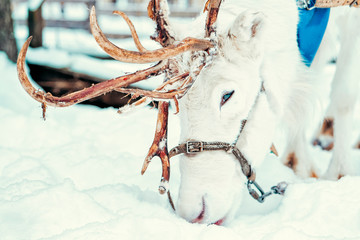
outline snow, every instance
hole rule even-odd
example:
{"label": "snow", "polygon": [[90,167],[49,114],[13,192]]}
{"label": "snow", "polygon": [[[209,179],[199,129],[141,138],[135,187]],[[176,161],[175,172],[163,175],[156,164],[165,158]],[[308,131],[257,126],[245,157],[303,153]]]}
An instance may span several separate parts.
{"label": "snow", "polygon": [[[42,121],[40,104],[31,99],[18,83],[15,65],[9,62],[3,53],[0,53],[0,70],[2,74],[0,94],[0,115],[1,123],[0,152],[0,225],[1,239],[191,239],[288,239],[290,235],[292,239],[360,239],[360,176],[347,176],[338,181],[332,181],[309,179],[305,180],[299,179],[273,155],[269,155],[262,166],[257,170],[258,182],[266,189],[278,182],[285,180],[291,183],[284,197],[276,196],[267,199],[263,205],[253,200],[245,193],[245,200],[235,220],[225,226],[193,224],[187,222],[176,215],[168,204],[166,196],[160,195],[157,190],[161,172],[160,160],[154,159],[144,176],[139,175],[142,162],[152,141],[157,112],[146,107],[125,115],[118,115],[114,108],[100,109],[90,106],[74,106],[67,108],[49,108],[47,121]],[[170,113],[169,145],[174,146],[177,142],[179,132],[177,117]],[[171,190],[175,200],[180,178],[177,159],[172,160]],[[329,161],[330,153],[314,148],[312,153],[323,163],[322,171]],[[354,150],[354,159],[359,160],[360,154],[358,150]]]}

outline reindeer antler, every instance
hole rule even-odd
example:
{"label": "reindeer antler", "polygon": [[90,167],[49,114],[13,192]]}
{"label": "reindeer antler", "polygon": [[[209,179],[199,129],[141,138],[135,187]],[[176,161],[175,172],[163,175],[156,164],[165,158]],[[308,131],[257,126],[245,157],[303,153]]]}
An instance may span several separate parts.
{"label": "reindeer antler", "polygon": [[[115,90],[118,91],[129,92],[123,88],[129,85],[156,75],[163,73],[168,67],[168,61],[162,61],[152,67],[106,81],[99,83],[87,88],[69,94],[61,97],[57,97],[34,88],[27,77],[25,69],[25,60],[27,51],[32,37],[29,37],[20,51],[17,63],[18,75],[21,84],[31,97],[43,104],[44,111],[47,105],[50,106],[64,107],[73,105],[101,95]],[[90,17],[92,33],[99,44],[103,49],[116,59],[124,62],[143,63],[165,60],[187,51],[204,50],[212,46],[208,41],[196,39],[185,39],[179,43],[171,46],[153,51],[148,51],[142,46],[138,40],[137,34],[130,21],[126,16],[125,18],[131,30],[140,52],[134,52],[119,48],[110,42],[101,31],[96,20],[95,9],[93,6]],[[138,95],[148,95],[152,97],[167,99],[173,97],[174,93],[171,94],[160,92],[153,94],[146,94],[142,92]],[[124,17],[126,15],[117,11],[116,13]],[[182,93],[179,89],[178,93]]]}
{"label": "reindeer antler", "polygon": [[[205,50],[213,46],[210,41],[192,38],[187,38],[175,44],[173,43],[163,48],[157,50],[151,51],[145,50],[142,46],[140,52],[136,52],[123,49],[118,47],[109,41],[105,36],[101,30],[97,22],[96,18],[95,7],[92,7],[90,15],[90,25],[92,33],[95,39],[101,48],[108,54],[115,59],[122,62],[137,63],[149,63],[171,58],[180,54],[187,51],[194,51]],[[136,34],[134,39],[138,47],[140,42]],[[126,16],[125,14],[120,12],[115,12],[122,16]],[[126,17],[128,25],[130,20]],[[131,31],[134,32],[133,37],[136,32],[135,30]],[[133,28],[129,25],[131,30]]]}
{"label": "reindeer antler", "polygon": [[[156,129],[154,139],[152,144],[144,161],[142,169],[141,174],[144,174],[149,164],[154,157],[157,156],[161,159],[162,165],[162,175],[159,187],[160,194],[167,192],[170,200],[171,198],[170,193],[167,186],[169,182],[170,176],[170,165],[168,153],[167,141],[168,119],[169,102],[160,101],[158,105],[158,117],[156,125]],[[148,7],[148,14],[150,18],[154,20],[157,24],[157,30],[156,28],[157,37],[152,39],[160,43],[163,47],[167,48],[172,45],[175,41],[175,37],[171,36],[170,32],[167,28],[169,27],[168,22],[168,14],[167,10],[168,8],[167,1],[161,0],[150,0]],[[167,78],[168,79],[172,77],[170,71],[166,73],[165,83]],[[177,69],[172,69],[172,72],[177,72]],[[175,209],[173,203],[172,205],[173,209]]]}
{"label": "reindeer antler", "polygon": [[[167,142],[168,112],[169,102],[159,102],[159,107],[157,125],[154,140],[145,159],[141,173],[144,174],[152,158],[158,156],[162,162],[162,176],[159,191],[162,194],[167,192],[171,206],[175,209],[169,192],[167,188],[170,176],[170,165],[168,153]],[[170,34],[171,30],[169,30],[167,10],[167,1],[163,0],[150,0],[148,10],[149,17],[153,19],[157,24],[157,35],[154,39],[160,43],[163,47],[167,48],[175,42],[175,37]],[[211,32],[215,31],[212,25],[216,22],[219,7],[221,3],[221,0],[210,0],[210,7],[205,27],[206,29],[206,37],[210,36]],[[171,71],[166,73],[169,79],[178,73],[176,61],[172,66]],[[199,67],[199,71],[194,72],[192,77],[188,78],[192,80],[198,75],[205,64],[201,64]],[[136,105],[140,104],[147,99],[144,98],[133,104]],[[188,86],[184,92],[191,86],[191,81],[185,81]],[[190,73],[186,73],[187,77]],[[166,9],[163,12],[162,9]]]}
{"label": "reindeer antler", "polygon": [[208,15],[207,16],[205,29],[206,31],[205,37],[210,37],[211,33],[216,31],[215,30],[214,25],[217,19],[218,14],[219,10],[222,0],[208,0],[205,6],[205,7],[204,11],[208,11]]}
{"label": "reindeer antler", "polygon": [[[123,62],[136,63],[143,63],[158,62],[157,64],[149,68],[102,82],[81,90],[66,95],[61,97],[57,97],[34,88],[27,77],[25,70],[25,60],[27,51],[32,37],[29,37],[20,51],[17,63],[18,75],[20,82],[28,94],[36,100],[42,103],[44,117],[47,105],[52,106],[63,107],[70,106],[112,91],[117,91],[145,97],[133,104],[138,105],[144,102],[147,98],[170,99],[174,99],[177,107],[176,97],[181,96],[186,93],[193,81],[200,72],[205,63],[202,63],[199,67],[199,71],[181,73],[179,69],[176,57],[181,54],[188,51],[206,51],[214,46],[212,42],[208,40],[191,38],[186,38],[178,42],[170,28],[168,17],[168,8],[166,0],[150,0],[148,8],[149,17],[157,23],[157,36],[152,38],[161,44],[163,48],[151,51],[144,48],[139,40],[137,33],[130,19],[122,12],[118,11],[114,11],[114,13],[123,17],[128,25],[138,51],[131,51],[118,47],[109,41],[99,27],[96,17],[95,8],[92,7],[90,15],[90,28],[95,39],[102,49],[115,59]],[[170,166],[167,148],[167,137],[168,115],[169,103],[160,101],[158,106],[159,108],[157,124],[154,140],[143,165],[142,174],[144,173],[149,163],[154,156],[159,156],[162,162],[162,174],[161,183],[159,189],[160,193],[165,193],[167,189],[166,185],[168,184],[170,175]],[[134,89],[124,88],[129,85],[163,73],[165,73],[165,82],[153,91],[147,91],[139,89]],[[207,38],[214,29],[213,27],[221,0],[210,0],[210,6],[206,28],[206,36]],[[180,87],[164,91],[165,88],[181,80],[184,80]]]}
{"label": "reindeer antler", "polygon": [[62,97],[58,97],[54,96],[50,93],[46,93],[42,91],[35,89],[30,82],[25,71],[25,60],[27,51],[32,38],[33,37],[29,37],[23,46],[19,54],[17,62],[18,77],[23,87],[30,96],[43,104],[56,107],[65,107],[73,105],[87,100],[101,95],[129,85],[148,78],[150,76],[154,76],[160,74],[164,71],[167,66],[166,61],[160,62],[154,66],[131,74],[126,75],[103,82],[93,85],[92,86],[69,94]]}

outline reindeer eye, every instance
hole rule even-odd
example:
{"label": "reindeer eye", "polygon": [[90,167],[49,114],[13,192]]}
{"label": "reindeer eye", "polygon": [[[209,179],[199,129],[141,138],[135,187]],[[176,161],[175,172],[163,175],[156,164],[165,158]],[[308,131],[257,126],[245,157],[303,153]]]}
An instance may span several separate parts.
{"label": "reindeer eye", "polygon": [[221,106],[222,106],[231,98],[234,93],[234,90],[230,91],[228,91],[223,94],[221,101]]}

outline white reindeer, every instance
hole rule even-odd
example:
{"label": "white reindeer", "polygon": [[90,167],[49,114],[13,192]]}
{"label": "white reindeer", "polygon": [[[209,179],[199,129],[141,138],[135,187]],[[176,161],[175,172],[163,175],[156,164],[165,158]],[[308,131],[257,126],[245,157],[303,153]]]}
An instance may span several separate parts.
{"label": "white reindeer", "polygon": [[[180,101],[181,131],[181,143],[189,140],[234,142],[255,169],[263,161],[273,140],[275,129],[286,126],[289,131],[289,142],[282,158],[286,165],[290,159],[295,171],[301,177],[319,176],[309,150],[310,144],[305,135],[306,128],[311,125],[315,113],[320,111],[316,89],[311,85],[318,84],[314,71],[304,66],[297,46],[296,33],[298,18],[298,10],[294,1],[244,1],[224,1],[219,14],[217,29],[219,45],[219,52],[210,66],[202,71],[192,88]],[[180,215],[191,222],[218,223],[231,219],[241,201],[241,193],[244,189],[246,180],[237,161],[232,155],[220,152],[206,152],[195,155],[183,155],[181,161],[181,184],[177,210]],[[329,26],[330,31],[337,27],[341,29],[341,48],[337,61],[337,70],[334,78],[330,101],[335,110],[335,144],[333,156],[325,177],[335,179],[344,175],[353,174],[351,155],[351,139],[354,108],[360,87],[360,73],[354,65],[360,58],[360,11],[348,8],[337,9],[332,18],[336,18],[337,26]],[[314,62],[314,69],[325,65],[329,58],[325,42]],[[242,122],[246,118],[247,122],[237,141]],[[265,91],[260,91],[262,83]]]}
{"label": "white reindeer", "polygon": [[[99,45],[110,55],[120,61],[141,63],[160,61],[159,63],[147,69],[113,79],[62,97],[55,97],[50,94],[36,90],[30,83],[24,70],[26,53],[31,37],[24,45],[19,55],[18,64],[19,78],[24,88],[33,98],[42,103],[44,111],[47,105],[62,107],[69,106],[114,90],[127,93],[134,93],[151,98],[179,98],[181,125],[181,144],[190,141],[217,142],[216,146],[228,151],[206,151],[195,154],[185,154],[180,158],[181,182],[179,196],[177,203],[177,213],[190,222],[221,224],[232,219],[240,204],[246,181],[255,179],[254,169],[261,164],[269,150],[277,129],[286,127],[289,133],[288,145],[284,151],[283,158],[284,163],[288,164],[290,153],[293,168],[300,177],[317,176],[319,173],[308,150],[309,146],[305,132],[315,113],[321,111],[316,107],[321,104],[314,83],[318,82],[313,71],[320,68],[327,60],[329,56],[326,42],[321,48],[311,70],[305,66],[300,55],[297,42],[298,9],[294,0],[281,0],[274,1],[258,0],[227,0],[221,5],[214,30],[218,0],[211,0],[208,15],[200,16],[188,29],[178,32],[169,27],[166,15],[166,2],[162,0],[151,0],[148,10],[149,16],[157,22],[157,40],[164,48],[152,51],[147,50],[141,45],[130,21],[123,12],[115,12],[125,18],[131,29],[138,51],[134,52],[119,48],[107,40],[97,24],[94,7],[90,17],[92,32]],[[360,73],[351,63],[355,63],[360,54],[360,11],[351,9],[339,9],[336,21],[340,26],[341,34],[341,47],[337,61],[337,69],[333,83],[331,99],[335,115],[335,144],[333,157],[325,177],[335,179],[344,175],[353,174],[349,143],[354,105],[357,99],[360,84],[358,80]],[[161,193],[167,192],[166,184],[169,179],[169,162],[166,142],[168,103],[160,101],[158,122],[154,142],[144,163],[143,173],[153,156],[160,156],[163,164],[162,184],[159,189]],[[153,92],[123,88],[130,84],[164,72],[169,80]],[[170,157],[176,154],[191,152],[193,145],[182,144],[170,151]],[[184,83],[174,91],[158,92],[176,82],[180,79],[186,79]],[[186,84],[197,78],[190,89]],[[202,143],[194,148],[203,149]],[[206,17],[206,27],[204,31],[203,23]],[[202,39],[209,34],[210,39]],[[197,38],[184,38],[190,35]],[[144,102],[145,98],[137,103]]]}

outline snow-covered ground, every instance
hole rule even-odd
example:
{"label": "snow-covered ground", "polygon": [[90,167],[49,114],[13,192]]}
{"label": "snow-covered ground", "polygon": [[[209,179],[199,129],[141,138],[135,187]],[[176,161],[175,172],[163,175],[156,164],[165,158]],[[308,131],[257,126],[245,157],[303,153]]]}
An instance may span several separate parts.
{"label": "snow-covered ground", "polygon": [[[151,143],[156,119],[156,110],[143,108],[126,115],[118,115],[114,108],[100,109],[90,106],[74,106],[67,108],[49,108],[45,123],[41,118],[41,106],[29,97],[21,87],[17,79],[16,68],[1,51],[0,56],[1,87],[0,95],[0,239],[130,239],[360,239],[360,176],[347,176],[338,181],[317,180],[313,179],[303,180],[296,178],[289,169],[281,165],[275,156],[269,155],[261,168],[257,169],[258,181],[265,189],[282,180],[286,180],[292,183],[284,197],[277,196],[267,199],[264,204],[259,204],[247,196],[236,219],[226,226],[191,224],[180,218],[172,211],[165,196],[159,195],[157,189],[161,172],[160,161],[154,160],[144,176],[139,175],[142,162]],[[177,144],[178,132],[178,118],[170,113],[169,146]],[[171,188],[175,198],[179,181],[178,159],[174,158],[172,163]],[[329,160],[330,154],[314,147],[313,152],[323,172]],[[360,150],[354,150],[353,154],[359,171]]]}
{"label": "snow-covered ground", "polygon": [[[330,239],[360,239],[360,176],[347,176],[338,181],[331,181],[310,179],[304,180],[297,178],[290,169],[284,167],[274,155],[270,154],[257,171],[258,181],[265,189],[283,180],[291,183],[284,197],[276,196],[267,199],[264,204],[257,203],[245,192],[245,199],[235,220],[225,226],[191,224],[177,216],[168,204],[166,196],[160,195],[157,190],[161,173],[161,165],[159,159],[154,159],[144,176],[140,175],[141,166],[154,134],[157,111],[149,108],[142,108],[125,115],[118,115],[115,108],[101,109],[90,106],[74,106],[67,108],[48,108],[46,121],[42,121],[40,104],[31,99],[22,88],[17,79],[16,66],[8,61],[4,53],[0,52],[0,165],[0,240],[57,239],[118,239],[207,239]],[[44,44],[47,49],[29,51],[28,59],[84,72],[101,74],[98,77],[111,78],[139,68],[139,66],[85,58],[81,53],[95,51],[94,55],[101,54],[96,48],[95,41],[91,40],[88,33],[82,31],[45,29]],[[178,144],[179,124],[177,116],[170,114],[169,147]],[[173,158],[171,166],[171,189],[176,200],[180,177],[177,158]],[[330,159],[331,154],[314,147],[312,151],[320,170],[324,172]],[[28,34],[24,28],[17,27],[16,33],[20,46]],[[353,150],[353,157],[357,172],[360,173],[360,150]],[[129,40],[121,40],[121,46],[134,49]],[[360,132],[360,113],[353,133]],[[143,41],[149,49],[156,47],[149,42]]]}

